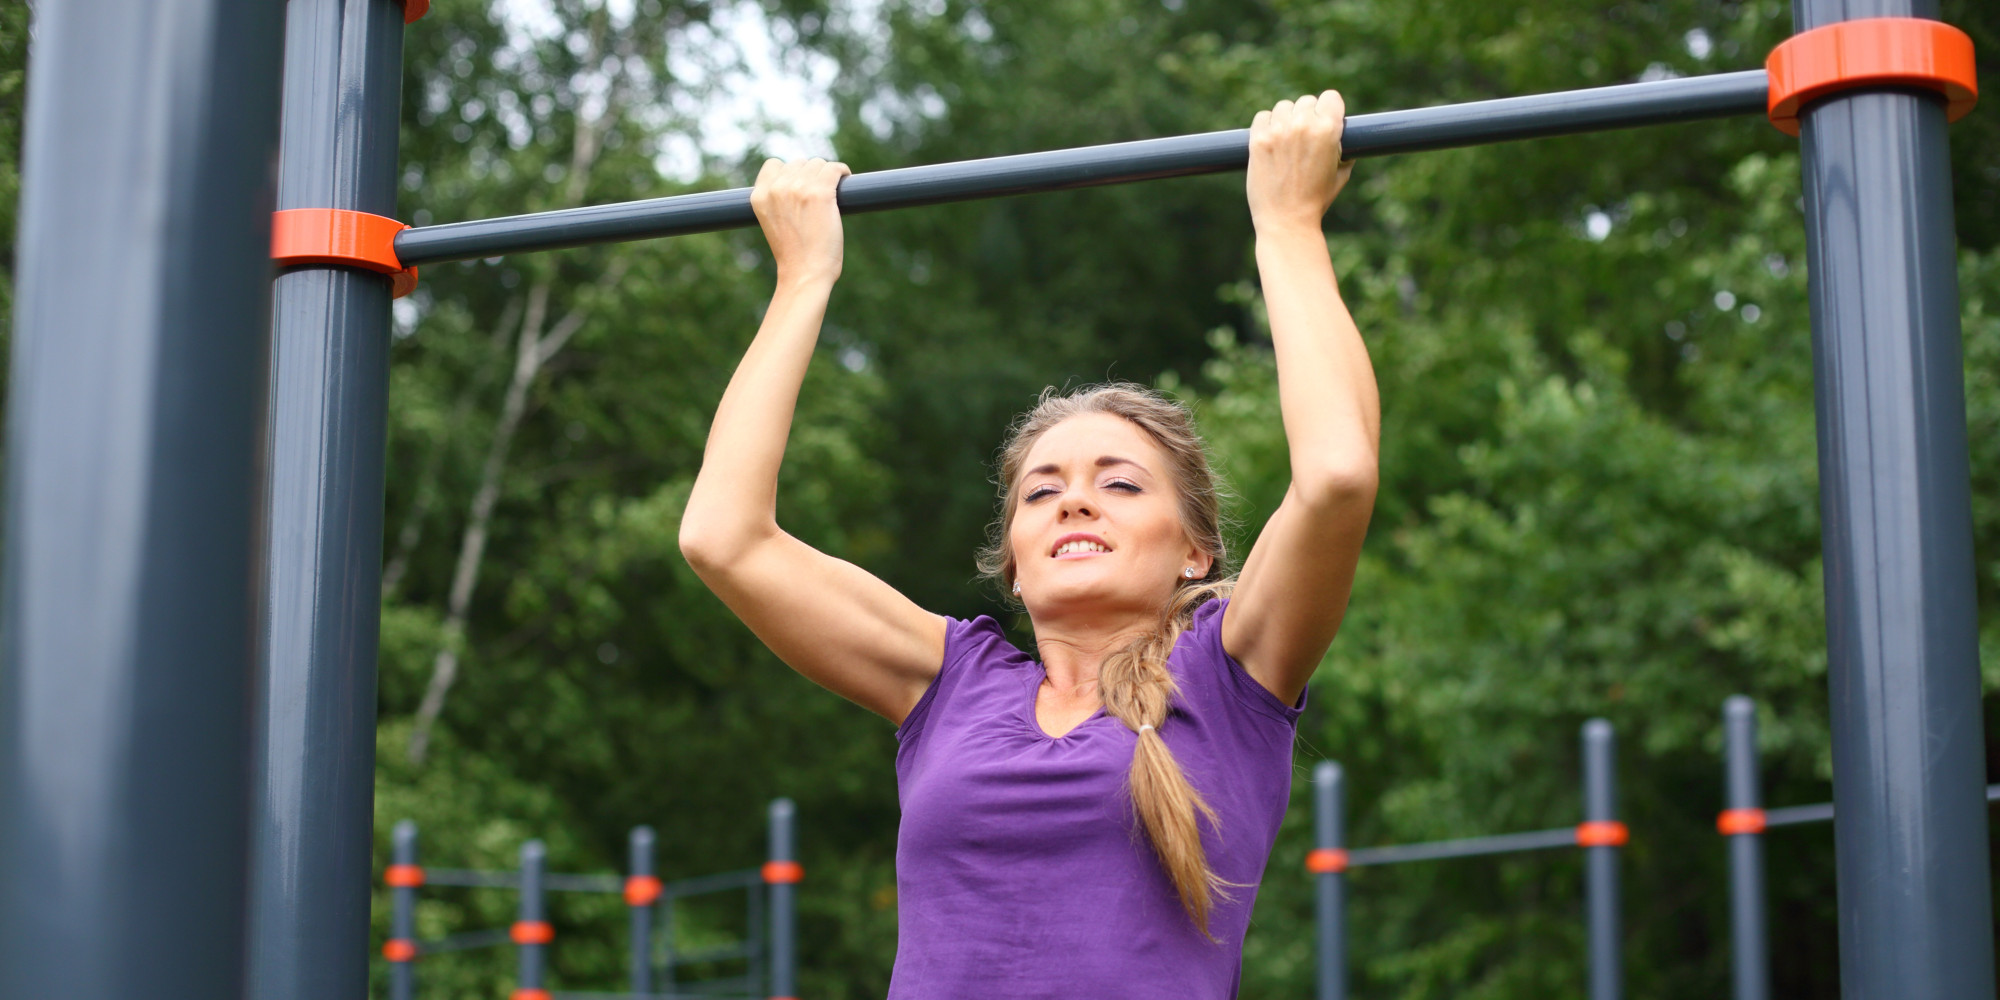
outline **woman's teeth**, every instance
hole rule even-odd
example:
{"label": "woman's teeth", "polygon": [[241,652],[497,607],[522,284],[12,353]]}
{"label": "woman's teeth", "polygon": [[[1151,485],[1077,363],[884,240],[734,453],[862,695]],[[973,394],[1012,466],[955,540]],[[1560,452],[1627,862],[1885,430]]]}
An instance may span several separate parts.
{"label": "woman's teeth", "polygon": [[1065,543],[1057,548],[1053,554],[1057,556],[1080,552],[1110,552],[1109,548],[1102,544],[1090,541],[1078,540]]}

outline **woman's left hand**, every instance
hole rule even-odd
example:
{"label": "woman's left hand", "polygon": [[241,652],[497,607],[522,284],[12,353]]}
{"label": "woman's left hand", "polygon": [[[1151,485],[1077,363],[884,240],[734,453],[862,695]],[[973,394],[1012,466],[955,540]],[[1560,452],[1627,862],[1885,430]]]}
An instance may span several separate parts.
{"label": "woman's left hand", "polygon": [[1259,112],[1252,123],[1246,189],[1253,222],[1260,231],[1275,226],[1310,226],[1314,231],[1351,174],[1352,162],[1341,160],[1341,139],[1344,129],[1345,103],[1337,91],[1329,89],[1320,95],[1279,102],[1272,110]]}

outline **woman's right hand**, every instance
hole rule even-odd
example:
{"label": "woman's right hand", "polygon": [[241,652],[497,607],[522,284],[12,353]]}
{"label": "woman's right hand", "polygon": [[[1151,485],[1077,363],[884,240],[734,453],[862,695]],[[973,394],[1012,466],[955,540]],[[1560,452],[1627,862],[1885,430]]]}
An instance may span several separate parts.
{"label": "woman's right hand", "polygon": [[843,261],[844,229],[834,195],[840,179],[851,172],[846,165],[818,158],[788,163],[775,158],[765,161],[757,177],[751,199],[752,207],[774,255],[780,282],[831,282],[840,276]]}

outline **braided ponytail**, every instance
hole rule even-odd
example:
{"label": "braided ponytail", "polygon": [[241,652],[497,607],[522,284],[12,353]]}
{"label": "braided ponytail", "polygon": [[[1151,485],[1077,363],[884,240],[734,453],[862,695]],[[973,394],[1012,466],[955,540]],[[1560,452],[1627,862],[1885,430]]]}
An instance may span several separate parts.
{"label": "braided ponytail", "polygon": [[1128,781],[1135,815],[1190,919],[1206,935],[1213,906],[1227,897],[1228,884],[1209,866],[1201,839],[1201,821],[1215,825],[1216,815],[1187,777],[1158,731],[1166,724],[1177,688],[1167,664],[1168,656],[1201,604],[1228,596],[1235,582],[1225,571],[1220,494],[1189,410],[1174,400],[1132,383],[1109,383],[1059,395],[1051,388],[1012,428],[1001,456],[1002,507],[978,562],[982,573],[1007,587],[1012,585],[1016,563],[1007,541],[1016,507],[1014,488],[1030,448],[1046,430],[1076,415],[1101,413],[1119,416],[1141,428],[1160,448],[1171,466],[1184,528],[1195,544],[1214,559],[1203,579],[1181,581],[1155,626],[1104,660],[1097,685],[1106,711],[1138,734]]}

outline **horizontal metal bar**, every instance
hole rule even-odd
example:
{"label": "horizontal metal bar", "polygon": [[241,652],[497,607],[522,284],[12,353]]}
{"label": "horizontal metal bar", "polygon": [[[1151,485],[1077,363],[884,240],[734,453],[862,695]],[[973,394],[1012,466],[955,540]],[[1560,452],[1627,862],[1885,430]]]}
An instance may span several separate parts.
{"label": "horizontal metal bar", "polygon": [[708,963],[752,959],[758,957],[758,950],[751,944],[746,943],[727,947],[710,949],[696,953],[675,952],[672,957],[673,965],[680,966]]}
{"label": "horizontal metal bar", "polygon": [[419,941],[416,945],[419,956],[512,944],[510,928],[491,929],[456,933],[434,941]]}
{"label": "horizontal metal bar", "polygon": [[[1358,158],[1764,112],[1769,88],[1765,71],[1756,70],[1352,116],[1347,119],[1343,142],[1345,155]],[[848,214],[1244,169],[1248,159],[1248,130],[1235,130],[870,172],[845,178],[839,188],[840,210]],[[756,225],[747,187],[640,201],[410,228],[396,237],[396,256],[407,266],[750,227]]]}
{"label": "horizontal metal bar", "polygon": [[625,879],[621,876],[605,875],[549,874],[544,876],[544,888],[551,891],[610,894],[620,894],[624,891]]}
{"label": "horizontal metal bar", "polygon": [[662,887],[662,897],[687,897],[737,889],[749,888],[762,885],[762,875],[758,868],[686,878],[664,883]]}
{"label": "horizontal metal bar", "polygon": [[425,867],[423,873],[425,886],[437,886],[487,888],[518,888],[520,883],[519,873],[512,871],[487,871]]}
{"label": "horizontal metal bar", "polygon": [[1396,845],[1352,850],[1348,852],[1348,864],[1350,868],[1570,847],[1576,847],[1576,830],[1573,826],[1546,830],[1403,845]]}
{"label": "horizontal metal bar", "polygon": [[[1765,827],[1787,826],[1830,821],[1834,815],[1834,803],[1815,804],[1771,809],[1765,812]],[[2000,783],[1986,786],[1985,798],[1989,804],[2000,800]]]}

